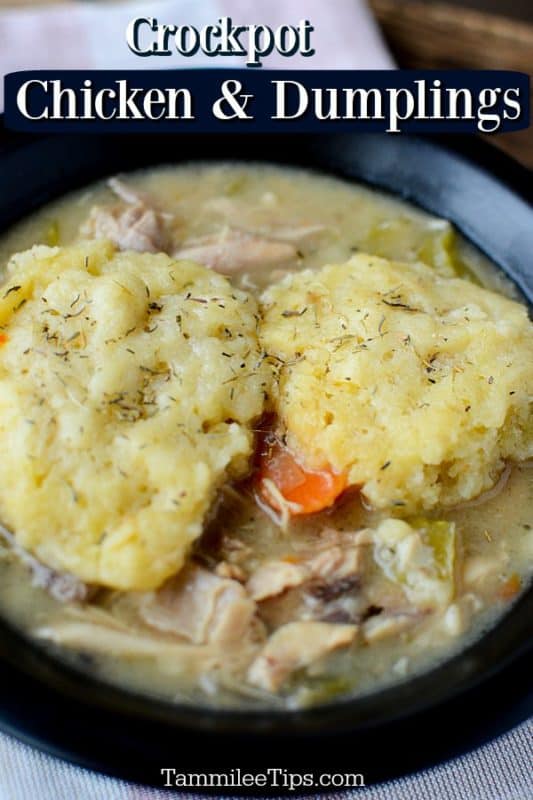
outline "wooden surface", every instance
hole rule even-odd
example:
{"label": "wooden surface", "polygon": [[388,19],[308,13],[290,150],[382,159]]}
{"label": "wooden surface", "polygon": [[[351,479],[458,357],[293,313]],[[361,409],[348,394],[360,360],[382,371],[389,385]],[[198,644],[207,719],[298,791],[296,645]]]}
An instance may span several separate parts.
{"label": "wooden surface", "polygon": [[[505,17],[526,20],[533,24],[533,5],[532,0],[445,0],[446,3],[457,7],[460,14],[460,8],[473,8],[486,13],[497,14]],[[419,0],[426,4],[435,4],[440,0]]]}
{"label": "wooden surface", "polygon": [[[533,25],[479,12],[438,3],[428,5],[414,0],[370,0],[386,39],[400,66],[411,68],[511,69],[526,72],[531,75],[533,71]],[[498,145],[522,162],[533,168],[533,127],[526,131],[490,137],[491,142]]]}
{"label": "wooden surface", "polygon": [[[390,47],[400,66],[411,68],[443,68],[510,69],[533,74],[533,24],[527,22],[474,10],[432,0],[369,0]],[[490,137],[491,141],[501,147],[519,160],[533,168],[533,127],[526,131]],[[48,0],[0,0],[0,7],[18,7],[47,4]],[[75,0],[54,0],[62,3],[75,2]],[[503,10],[506,6],[505,0],[499,0]],[[507,6],[514,1],[507,0]],[[533,8],[533,0],[528,1]],[[495,7],[495,0],[490,7]]]}

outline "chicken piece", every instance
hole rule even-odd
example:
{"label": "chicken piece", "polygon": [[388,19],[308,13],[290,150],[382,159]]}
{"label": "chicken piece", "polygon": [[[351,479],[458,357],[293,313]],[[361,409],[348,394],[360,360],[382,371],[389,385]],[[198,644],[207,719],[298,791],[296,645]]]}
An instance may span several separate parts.
{"label": "chicken piece", "polygon": [[277,266],[296,260],[298,256],[297,249],[290,243],[267,238],[261,236],[236,229],[228,229],[217,235],[210,235],[185,241],[180,248],[174,254],[175,259],[188,260],[200,263],[225,275],[230,275],[240,272],[258,269],[269,266]]}
{"label": "chicken piece", "polygon": [[255,214],[249,214],[249,205],[242,202],[238,202],[226,196],[220,196],[209,199],[204,205],[205,210],[211,213],[219,214],[229,226],[245,228],[248,233],[298,245],[314,244],[318,238],[329,229],[324,225],[319,223],[309,223],[301,222],[288,225],[287,219],[278,213],[273,219],[269,204],[270,211],[267,225],[257,225],[257,209],[254,205]]}
{"label": "chicken piece", "polygon": [[168,246],[164,225],[164,215],[157,210],[151,197],[146,193],[133,188],[119,178],[115,177],[108,180],[108,186],[122,203],[111,207],[96,206],[92,208],[88,219],[80,229],[81,234],[88,238],[97,238],[110,239],[122,250],[131,250],[139,252],[165,252]]}
{"label": "chicken piece", "polygon": [[309,665],[337,649],[352,644],[359,629],[354,625],[340,625],[311,621],[287,623],[273,633],[259,655],[253,662],[248,672],[248,681],[252,684],[268,691],[276,692],[292,673]]}
{"label": "chicken piece", "polygon": [[332,579],[339,580],[356,575],[361,571],[363,553],[361,548],[357,546],[353,547],[345,547],[341,545],[337,545],[324,550],[308,562],[308,566],[311,576],[328,581]]}
{"label": "chicken piece", "polygon": [[83,602],[87,601],[94,594],[96,587],[87,585],[69,573],[58,572],[49,568],[37,560],[31,559],[30,563],[30,567],[32,571],[32,581],[33,585],[46,589],[52,597],[62,603]]}
{"label": "chicken piece", "polygon": [[273,560],[262,563],[249,579],[247,585],[247,590],[256,601],[260,601],[277,596],[289,589],[299,587],[306,583],[312,583],[317,595],[320,595],[320,586],[326,595],[329,587],[332,597],[337,597],[340,591],[346,591],[356,584],[350,580],[361,572],[362,554],[360,547],[346,547],[335,545],[324,549],[314,556],[296,563],[286,560]]}
{"label": "chicken piece", "polygon": [[292,243],[301,246],[308,244],[314,244],[318,238],[328,230],[325,225],[317,224],[311,224],[292,227],[284,227],[276,228],[272,234],[277,240]]}
{"label": "chicken piece", "polygon": [[85,238],[106,239],[112,240],[121,250],[132,250],[138,252],[165,252],[167,244],[161,219],[157,212],[141,203],[135,205],[104,207],[96,206],[92,208],[89,217],[79,231]]}
{"label": "chicken piece", "polygon": [[10,548],[20,561],[28,567],[32,576],[32,585],[47,590],[51,596],[62,603],[83,602],[89,599],[90,595],[94,592],[94,588],[84,583],[73,575],[67,572],[61,572],[51,569],[29,553],[26,549],[19,545],[14,536],[8,529],[0,524],[0,534],[8,543]]}
{"label": "chicken piece", "polygon": [[345,623],[352,622],[360,617],[362,598],[359,591],[361,583],[361,575],[363,563],[363,550],[359,547],[344,547],[336,545],[322,551],[309,562],[310,577],[309,586],[304,598],[307,613],[311,612],[314,617],[326,622]]}
{"label": "chicken piece", "polygon": [[223,535],[221,546],[221,552],[223,555],[224,560],[228,561],[232,564],[240,565],[248,559],[253,554],[253,550],[240,539],[227,535]]}
{"label": "chicken piece", "polygon": [[246,588],[253,599],[259,601],[282,594],[285,590],[301,585],[308,577],[308,572],[305,565],[280,560],[266,562],[260,565],[247,582]]}
{"label": "chicken piece", "polygon": [[228,561],[220,561],[215,568],[215,572],[219,577],[224,578],[233,579],[243,584],[246,580],[246,572],[237,564],[232,563]]}
{"label": "chicken piece", "polygon": [[450,605],[442,616],[441,623],[441,629],[447,634],[453,637],[459,636],[465,633],[471,623],[472,617],[482,609],[484,604],[478,596],[472,593],[467,593]]}
{"label": "chicken piece", "polygon": [[298,560],[286,559],[267,561],[260,565],[248,580],[247,590],[260,605],[260,616],[272,629],[296,620],[316,620],[324,622],[351,623],[360,620],[364,598],[359,590],[366,547],[359,545],[359,532],[340,535],[338,531],[324,528],[313,550],[301,553]]}
{"label": "chicken piece", "polygon": [[375,530],[374,560],[389,579],[401,586],[408,600],[415,606],[423,609],[442,608],[448,605],[452,598],[455,588],[454,578],[455,564],[456,536],[455,523],[442,520],[426,520],[419,518],[408,523],[402,520],[390,518],[382,521]]}
{"label": "chicken piece", "polygon": [[[62,647],[66,647],[89,654],[102,654],[130,660],[152,658],[156,660],[159,668],[170,674],[174,673],[186,678],[199,673],[206,674],[220,664],[221,658],[220,648],[213,646],[194,646],[189,643],[174,641],[150,635],[129,626],[111,614],[97,607],[88,605],[78,611],[70,607],[48,623],[35,628],[32,633],[38,638],[53,642]],[[229,656],[233,659],[234,654],[230,652]],[[247,656],[249,651],[245,649]]]}
{"label": "chicken piece", "polygon": [[479,589],[488,586],[490,581],[494,581],[498,575],[503,573],[509,562],[509,557],[505,552],[501,551],[499,553],[488,555],[472,556],[466,559],[463,568],[463,581],[465,585],[470,588]]}
{"label": "chicken piece", "polygon": [[148,625],[161,631],[176,634],[189,640],[196,644],[215,643],[226,643],[238,641],[246,634],[252,622],[256,608],[254,601],[248,596],[245,590],[237,581],[220,577],[197,565],[193,564],[185,567],[175,578],[170,580],[158,591],[146,595],[140,606],[141,617]]}
{"label": "chicken piece", "polygon": [[369,545],[373,545],[374,541],[374,538],[372,530],[368,528],[364,528],[350,535],[353,545],[360,546]]}
{"label": "chicken piece", "polygon": [[125,203],[132,205],[143,205],[147,207],[154,207],[153,198],[147,193],[134,188],[118,177],[112,177],[107,182],[107,184],[117,197]]}
{"label": "chicken piece", "polygon": [[382,640],[383,639],[399,635],[419,621],[422,615],[414,613],[393,613],[389,614],[382,614],[370,617],[363,625],[362,633],[364,640],[368,645]]}

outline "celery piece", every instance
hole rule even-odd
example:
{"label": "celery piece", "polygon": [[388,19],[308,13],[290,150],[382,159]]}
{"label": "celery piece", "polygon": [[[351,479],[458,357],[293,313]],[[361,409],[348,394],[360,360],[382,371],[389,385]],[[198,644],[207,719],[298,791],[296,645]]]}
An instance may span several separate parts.
{"label": "celery piece", "polygon": [[404,260],[409,262],[417,260],[423,262],[437,270],[441,274],[451,277],[455,276],[464,278],[475,283],[480,283],[460,254],[455,230],[449,222],[442,220],[436,220],[423,225],[407,217],[401,217],[384,221],[372,228],[366,239],[361,242],[361,249],[365,249],[372,254],[398,261]]}
{"label": "celery piece", "polygon": [[375,560],[388,578],[401,586],[410,602],[421,608],[432,608],[446,606],[453,597],[456,531],[454,522],[417,518],[408,522],[403,520],[389,519],[381,523],[376,530],[376,545],[374,553]]}
{"label": "celery piece", "polygon": [[351,676],[347,677],[331,675],[327,675],[311,678],[306,674],[299,677],[293,684],[297,687],[295,695],[298,706],[303,708],[332,702],[348,695],[355,690],[356,681]]}
{"label": "celery piece", "polygon": [[59,225],[58,221],[54,219],[50,224],[45,233],[45,244],[51,247],[58,246],[60,242]]}
{"label": "celery piece", "polygon": [[422,518],[417,518],[411,522],[412,527],[416,530],[421,532],[426,544],[433,550],[436,569],[438,576],[441,580],[448,580],[453,581],[455,565],[456,536],[455,523],[444,520],[430,520]]}
{"label": "celery piece", "polygon": [[248,182],[248,178],[245,174],[241,174],[233,177],[229,180],[227,184],[224,188],[224,192],[225,196],[231,197],[239,194],[243,192]]}
{"label": "celery piece", "polygon": [[462,258],[459,251],[456,232],[450,223],[446,223],[441,226],[428,230],[427,234],[423,239],[417,253],[419,260],[428,264],[444,274],[452,274],[478,284],[480,282]]}

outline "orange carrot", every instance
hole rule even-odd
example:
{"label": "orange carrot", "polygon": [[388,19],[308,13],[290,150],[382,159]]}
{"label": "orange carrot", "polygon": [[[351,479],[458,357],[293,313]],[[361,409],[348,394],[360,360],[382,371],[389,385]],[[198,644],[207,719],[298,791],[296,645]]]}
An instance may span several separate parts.
{"label": "orange carrot", "polygon": [[508,601],[514,598],[519,592],[521,588],[521,580],[518,574],[514,573],[499,587],[498,593],[497,591],[498,596],[501,600]]}
{"label": "orange carrot", "polygon": [[290,513],[294,515],[318,512],[331,506],[346,487],[347,482],[345,473],[337,473],[330,468],[319,470],[309,470],[302,466],[288,449],[271,436],[266,438],[259,454],[257,478],[262,498],[272,507],[279,510],[276,499],[268,489],[268,484],[264,485],[266,480],[271,481],[284,499],[293,504]]}
{"label": "orange carrot", "polygon": [[8,341],[8,335],[4,333],[0,332],[0,346],[4,344]]}

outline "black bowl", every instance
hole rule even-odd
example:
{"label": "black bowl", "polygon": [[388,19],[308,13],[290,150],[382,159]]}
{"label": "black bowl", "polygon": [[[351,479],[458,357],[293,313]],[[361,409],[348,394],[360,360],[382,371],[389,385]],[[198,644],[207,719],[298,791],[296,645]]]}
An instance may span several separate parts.
{"label": "black bowl", "polygon": [[[0,728],[31,744],[86,767],[162,787],[162,768],[193,771],[286,769],[290,771],[363,773],[367,784],[428,766],[474,747],[531,715],[533,707],[530,676],[533,663],[533,592],[530,588],[488,634],[445,663],[409,681],[362,698],[300,712],[228,712],[172,705],[108,686],[52,658],[7,625],[0,625]],[[305,166],[378,186],[450,220],[512,278],[530,304],[533,298],[533,217],[530,173],[475,138],[421,138],[385,135],[259,136],[61,136],[37,138],[3,132],[0,136],[0,231],[46,202],[105,175],[153,164],[199,159],[250,159]],[[262,791],[278,795],[287,786],[279,785]]]}

